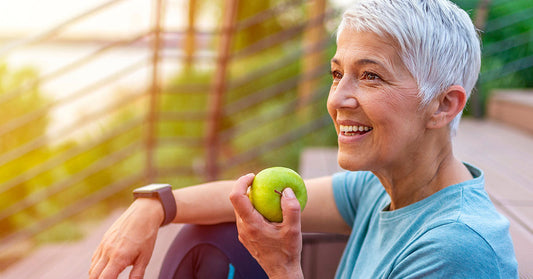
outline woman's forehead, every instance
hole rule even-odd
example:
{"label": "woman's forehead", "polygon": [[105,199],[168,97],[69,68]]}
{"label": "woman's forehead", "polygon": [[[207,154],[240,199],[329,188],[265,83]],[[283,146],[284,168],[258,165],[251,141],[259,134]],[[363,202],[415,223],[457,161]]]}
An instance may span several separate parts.
{"label": "woman's forehead", "polygon": [[339,35],[337,42],[337,50],[332,60],[332,62],[340,65],[357,63],[358,64],[379,64],[383,66],[394,67],[403,66],[403,62],[400,57],[395,43],[391,39],[384,38],[370,32],[364,32],[347,29],[344,29]]}

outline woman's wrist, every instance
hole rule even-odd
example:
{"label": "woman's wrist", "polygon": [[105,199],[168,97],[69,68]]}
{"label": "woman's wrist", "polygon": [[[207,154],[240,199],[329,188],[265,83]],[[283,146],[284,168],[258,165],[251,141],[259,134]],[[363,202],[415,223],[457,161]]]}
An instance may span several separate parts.
{"label": "woman's wrist", "polygon": [[162,205],[158,198],[146,198],[142,197],[144,198],[139,198],[135,199],[132,205],[136,207],[140,212],[147,213],[150,215],[150,219],[153,219],[156,223],[160,225],[163,221],[165,217],[165,213]]}
{"label": "woman's wrist", "polygon": [[292,264],[289,264],[278,266],[273,270],[270,271],[272,272],[268,272],[268,275],[270,279],[299,279],[304,278],[302,269],[300,263],[300,261],[299,261]]}
{"label": "woman's wrist", "polygon": [[300,266],[297,267],[299,268],[296,268],[290,271],[287,271],[281,272],[277,274],[269,275],[269,278],[272,279],[304,279],[303,272]]}

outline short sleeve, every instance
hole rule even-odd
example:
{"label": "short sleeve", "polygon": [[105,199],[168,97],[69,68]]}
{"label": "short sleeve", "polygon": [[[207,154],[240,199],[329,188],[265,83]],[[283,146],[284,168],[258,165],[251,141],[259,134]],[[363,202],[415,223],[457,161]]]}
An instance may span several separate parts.
{"label": "short sleeve", "polygon": [[358,209],[365,200],[362,200],[362,196],[369,192],[373,187],[379,191],[383,192],[384,190],[375,176],[370,172],[360,171],[358,172],[343,172],[332,175],[332,184],[335,201],[339,212],[345,221],[350,227],[354,227],[354,222]]}
{"label": "short sleeve", "polygon": [[428,231],[418,239],[404,251],[398,257],[391,274],[391,278],[503,278],[500,269],[500,265],[497,257],[494,251],[485,239],[478,234],[463,223],[450,223],[439,226]]}

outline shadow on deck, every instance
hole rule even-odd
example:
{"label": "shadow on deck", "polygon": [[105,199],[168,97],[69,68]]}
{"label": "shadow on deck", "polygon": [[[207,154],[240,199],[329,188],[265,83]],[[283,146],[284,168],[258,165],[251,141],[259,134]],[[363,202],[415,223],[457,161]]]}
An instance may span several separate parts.
{"label": "shadow on deck", "polygon": [[[496,206],[511,222],[511,231],[522,278],[533,278],[533,266],[530,261],[533,257],[533,174],[530,164],[533,157],[533,135],[492,121],[479,121],[464,119],[454,143],[456,154],[461,160],[472,163],[485,171],[487,184],[486,188]],[[92,254],[103,234],[121,212],[115,212],[82,241],[76,243],[47,246],[38,250],[29,257],[17,263],[0,275],[3,279],[36,278],[46,279],[50,278],[59,279],[86,278]],[[308,234],[303,253],[304,269],[315,278],[328,278],[322,274],[330,274],[334,271],[343,246],[342,239],[335,238],[330,239]],[[306,178],[328,175],[340,170],[336,162],[336,150],[332,148],[315,148],[307,150],[302,154],[300,172]],[[169,225],[160,230],[153,257],[147,269],[145,278],[157,278],[158,270],[167,247],[179,229],[181,225]],[[118,278],[128,278],[129,268]]]}

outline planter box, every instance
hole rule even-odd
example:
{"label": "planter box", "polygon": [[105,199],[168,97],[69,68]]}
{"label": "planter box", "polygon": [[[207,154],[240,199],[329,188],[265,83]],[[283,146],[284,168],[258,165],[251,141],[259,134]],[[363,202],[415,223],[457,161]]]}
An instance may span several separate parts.
{"label": "planter box", "polygon": [[488,118],[498,121],[523,130],[528,132],[533,133],[533,90],[497,90],[492,93],[487,105],[487,114]]}

